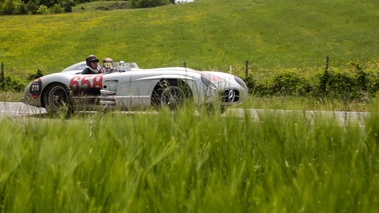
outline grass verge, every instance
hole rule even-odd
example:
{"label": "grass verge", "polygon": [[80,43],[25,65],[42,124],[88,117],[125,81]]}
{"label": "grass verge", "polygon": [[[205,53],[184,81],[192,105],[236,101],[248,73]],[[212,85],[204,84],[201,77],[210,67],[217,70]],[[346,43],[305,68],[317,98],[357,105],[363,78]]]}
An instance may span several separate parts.
{"label": "grass verge", "polygon": [[216,113],[211,116],[204,112],[194,117],[192,108],[174,114],[164,111],[157,114],[136,114],[132,115],[110,114],[93,114],[65,119],[0,119],[0,175],[1,209],[6,212],[53,212],[57,211],[72,212],[206,212],[298,212],[327,212],[334,211],[373,212],[377,210],[379,185],[377,169],[379,165],[377,115],[370,117],[363,128],[356,125],[339,126],[333,118],[315,117],[312,123],[300,114],[260,114],[260,122],[252,122],[248,116],[243,118],[223,117]]}

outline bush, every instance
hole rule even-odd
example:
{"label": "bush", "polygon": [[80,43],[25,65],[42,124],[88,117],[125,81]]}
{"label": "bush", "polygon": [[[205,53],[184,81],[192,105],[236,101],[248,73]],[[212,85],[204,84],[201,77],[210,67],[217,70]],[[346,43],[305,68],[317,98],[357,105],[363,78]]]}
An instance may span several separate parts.
{"label": "bush", "polygon": [[160,6],[167,5],[171,3],[170,0],[131,0],[131,4],[133,8],[147,8]]}
{"label": "bush", "polygon": [[352,67],[343,70],[339,69],[335,69],[319,72],[292,71],[286,70],[279,71],[265,72],[266,77],[262,77],[262,73],[250,75],[244,79],[249,88],[249,92],[258,96],[302,96],[325,97],[336,98],[346,100],[366,100],[367,97],[376,97],[379,92],[379,69],[375,68],[373,69],[365,70],[360,66],[353,65]]}
{"label": "bush", "polygon": [[0,88],[2,91],[6,91],[19,92],[23,91],[26,85],[19,79],[14,77],[9,76],[5,76],[0,83]]}
{"label": "bush", "polygon": [[64,12],[64,9],[58,4],[54,4],[53,7],[50,8],[50,12],[54,14],[59,14]]}
{"label": "bush", "polygon": [[272,83],[271,81],[269,87],[270,91],[270,94],[275,95],[282,95],[286,96],[291,95],[289,96],[296,95],[304,95],[310,92],[311,90],[310,86],[306,79],[302,78],[295,74],[290,72],[285,72],[287,73],[280,73],[273,78]]}
{"label": "bush", "polygon": [[43,76],[43,74],[41,70],[39,68],[36,73],[29,74],[28,76],[28,80],[31,81]]}
{"label": "bush", "polygon": [[48,8],[46,8],[48,7],[44,5],[40,5],[37,11],[37,14],[49,14],[50,13]]}
{"label": "bush", "polygon": [[[0,76],[0,90],[3,91],[22,92],[26,86],[26,82],[14,76],[11,76],[7,75],[3,77],[5,78],[3,79],[2,80]],[[31,81],[38,78],[43,76],[43,74],[41,70],[39,69],[34,73],[32,73],[28,75],[27,80],[30,81]]]}

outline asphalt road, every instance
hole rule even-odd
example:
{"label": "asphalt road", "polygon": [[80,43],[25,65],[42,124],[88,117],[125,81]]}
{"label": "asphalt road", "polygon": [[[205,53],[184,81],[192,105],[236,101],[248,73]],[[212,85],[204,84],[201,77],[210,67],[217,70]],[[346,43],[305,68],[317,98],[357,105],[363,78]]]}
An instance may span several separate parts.
{"label": "asphalt road", "polygon": [[27,116],[33,115],[46,113],[46,110],[43,108],[39,108],[30,106],[20,102],[0,102],[0,117],[4,117],[4,116],[8,117]]}
{"label": "asphalt road", "polygon": [[366,112],[360,112],[338,111],[323,111],[301,110],[281,110],[259,109],[229,109],[225,114],[225,116],[230,116],[241,117],[246,115],[250,116],[253,121],[259,121],[260,119],[259,117],[263,115],[273,115],[278,116],[285,115],[290,113],[305,117],[313,122],[317,118],[327,118],[334,119],[340,124],[338,125],[347,126],[352,124],[356,124],[362,127],[364,126],[365,120],[369,117],[370,113]]}
{"label": "asphalt road", "polygon": [[[314,119],[321,116],[324,117],[336,118],[341,125],[349,125],[352,123],[357,123],[362,126],[364,125],[364,121],[370,114],[366,112],[357,112],[335,111],[320,111],[290,110],[274,110],[252,109],[247,109],[231,108],[226,111],[222,116],[244,117],[245,115],[250,116],[253,121],[259,121],[259,117],[264,114],[267,113],[278,116],[283,115],[290,113],[296,113],[305,116],[309,119]],[[33,115],[46,114],[46,109],[42,108],[33,107],[19,102],[0,102],[0,117],[10,117],[29,116]],[[132,112],[124,112],[127,113],[134,113]]]}

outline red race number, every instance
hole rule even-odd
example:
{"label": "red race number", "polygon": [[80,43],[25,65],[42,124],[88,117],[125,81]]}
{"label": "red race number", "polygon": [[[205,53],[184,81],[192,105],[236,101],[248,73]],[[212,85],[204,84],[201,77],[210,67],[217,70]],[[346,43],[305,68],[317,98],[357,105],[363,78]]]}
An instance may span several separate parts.
{"label": "red race number", "polygon": [[81,75],[79,76],[75,76],[71,78],[70,83],[70,88],[74,91],[79,90],[79,88],[97,88],[95,87],[102,89],[102,87],[103,75]]}

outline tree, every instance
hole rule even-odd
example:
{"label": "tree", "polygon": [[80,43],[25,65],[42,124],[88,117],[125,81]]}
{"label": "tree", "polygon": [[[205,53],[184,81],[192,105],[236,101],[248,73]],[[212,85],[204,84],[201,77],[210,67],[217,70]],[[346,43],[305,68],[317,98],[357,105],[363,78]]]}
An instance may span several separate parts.
{"label": "tree", "polygon": [[16,5],[16,9],[15,14],[23,15],[28,14],[28,10],[27,6],[23,1],[19,1]]}
{"label": "tree", "polygon": [[40,6],[43,5],[47,7],[48,8],[52,7],[53,5],[58,3],[61,1],[59,0],[39,0],[39,4]]}
{"label": "tree", "polygon": [[29,0],[27,4],[27,8],[29,13],[32,14],[36,14],[38,10],[39,6],[32,0]]}
{"label": "tree", "polygon": [[71,12],[72,12],[72,4],[74,4],[67,0],[66,1],[65,0],[63,4],[64,6],[64,10],[66,13]]}
{"label": "tree", "polygon": [[1,13],[6,15],[10,15],[14,13],[15,9],[15,4],[14,6],[13,0],[6,0],[3,5]]}

